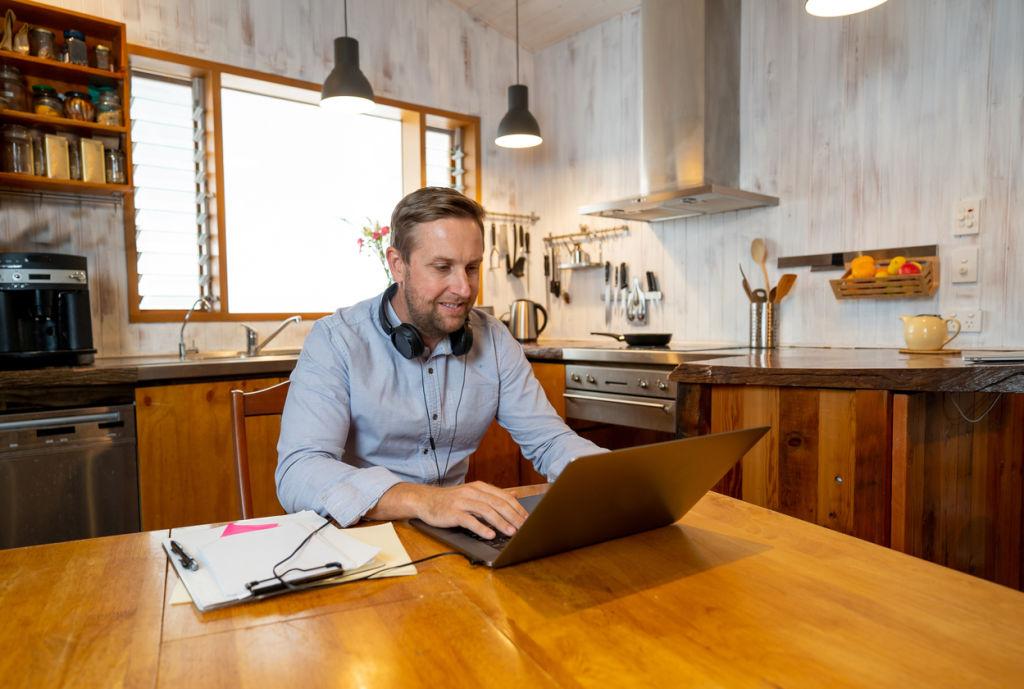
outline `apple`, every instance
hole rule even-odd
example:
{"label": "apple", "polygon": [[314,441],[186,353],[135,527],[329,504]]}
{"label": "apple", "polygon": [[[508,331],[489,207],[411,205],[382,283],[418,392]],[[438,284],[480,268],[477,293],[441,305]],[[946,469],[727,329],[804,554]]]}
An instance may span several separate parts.
{"label": "apple", "polygon": [[908,262],[899,267],[899,274],[905,275],[921,274],[921,269],[919,265],[913,262]]}

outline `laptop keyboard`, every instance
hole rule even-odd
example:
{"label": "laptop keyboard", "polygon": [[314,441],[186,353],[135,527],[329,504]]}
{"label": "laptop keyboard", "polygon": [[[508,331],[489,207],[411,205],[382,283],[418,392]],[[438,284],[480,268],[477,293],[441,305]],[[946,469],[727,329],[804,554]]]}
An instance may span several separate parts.
{"label": "laptop keyboard", "polygon": [[486,539],[472,531],[461,527],[459,527],[459,531],[463,534],[492,547],[499,550],[503,548],[512,538],[495,530],[496,535],[495,538],[490,539]]}

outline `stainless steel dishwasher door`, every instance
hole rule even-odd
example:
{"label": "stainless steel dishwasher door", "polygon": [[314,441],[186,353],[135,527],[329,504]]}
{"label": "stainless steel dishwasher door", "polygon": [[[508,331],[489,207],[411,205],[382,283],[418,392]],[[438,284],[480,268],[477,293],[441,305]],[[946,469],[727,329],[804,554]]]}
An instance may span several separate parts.
{"label": "stainless steel dishwasher door", "polygon": [[124,405],[5,415],[0,415],[0,549],[140,531],[139,497],[134,405]]}

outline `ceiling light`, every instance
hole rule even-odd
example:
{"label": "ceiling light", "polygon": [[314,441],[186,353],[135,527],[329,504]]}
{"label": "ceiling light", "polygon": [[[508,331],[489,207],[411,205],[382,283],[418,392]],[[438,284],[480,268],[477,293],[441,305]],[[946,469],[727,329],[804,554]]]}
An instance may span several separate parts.
{"label": "ceiling light", "polygon": [[323,84],[320,103],[321,107],[344,113],[364,113],[374,109],[373,93],[371,85],[359,68],[359,55],[358,40],[348,37],[347,10],[347,0],[344,2],[344,24],[345,36],[334,38],[335,65]]}
{"label": "ceiling light", "polygon": [[805,9],[811,15],[822,17],[836,17],[850,15],[871,9],[884,3],[887,0],[806,0]]}
{"label": "ceiling light", "polygon": [[508,111],[500,122],[495,140],[496,145],[507,148],[526,148],[538,145],[543,141],[537,121],[528,109],[528,87],[519,83],[519,25],[518,0],[516,0],[515,22],[516,30],[516,83],[508,87]]}

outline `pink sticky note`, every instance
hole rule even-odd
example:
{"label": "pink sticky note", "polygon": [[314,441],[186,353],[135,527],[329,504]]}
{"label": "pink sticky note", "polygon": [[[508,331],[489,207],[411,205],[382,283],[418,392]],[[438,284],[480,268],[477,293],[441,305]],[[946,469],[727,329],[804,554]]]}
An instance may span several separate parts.
{"label": "pink sticky note", "polygon": [[229,523],[225,528],[221,535],[222,538],[228,536],[274,528],[278,527],[278,523],[246,524]]}

